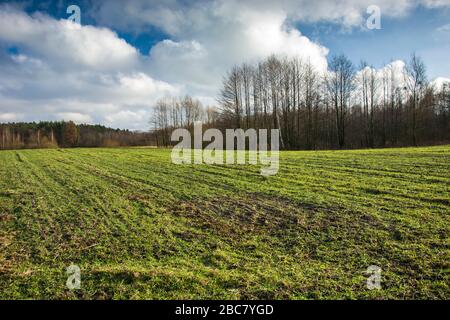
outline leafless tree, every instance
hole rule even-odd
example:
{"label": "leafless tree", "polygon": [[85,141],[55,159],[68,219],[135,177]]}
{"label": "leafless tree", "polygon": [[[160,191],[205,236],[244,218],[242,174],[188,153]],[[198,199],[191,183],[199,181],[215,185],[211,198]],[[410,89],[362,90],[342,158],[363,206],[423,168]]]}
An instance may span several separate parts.
{"label": "leafless tree", "polygon": [[408,89],[411,95],[411,130],[412,142],[415,147],[417,144],[416,129],[417,115],[417,111],[418,101],[423,90],[426,86],[426,69],[425,65],[420,57],[413,53],[410,61],[406,69],[407,73],[405,78]]}

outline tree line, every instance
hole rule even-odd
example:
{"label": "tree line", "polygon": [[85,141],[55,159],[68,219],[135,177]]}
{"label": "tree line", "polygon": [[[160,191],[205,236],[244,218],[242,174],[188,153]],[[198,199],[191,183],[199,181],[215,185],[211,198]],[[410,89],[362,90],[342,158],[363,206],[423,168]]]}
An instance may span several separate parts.
{"label": "tree line", "polygon": [[408,64],[399,70],[394,64],[390,64],[380,71],[362,61],[357,68],[345,55],[334,56],[329,60],[328,71],[320,73],[311,63],[300,59],[272,56],[256,64],[243,64],[232,68],[223,79],[223,85],[218,98],[219,108],[202,108],[200,102],[189,97],[179,98],[166,98],[159,101],[156,107],[152,121],[155,135],[159,145],[171,145],[170,134],[175,127],[192,128],[194,121],[203,121],[205,127],[212,127],[224,130],[230,128],[279,129],[281,133],[280,144],[283,149],[328,149],[412,146],[446,143],[450,142],[450,85],[445,83],[441,88],[434,88],[427,81],[426,68],[421,58],[413,54]]}
{"label": "tree line", "polygon": [[235,66],[224,76],[223,84],[218,97],[218,107],[204,107],[200,101],[189,96],[181,97],[167,97],[158,101],[154,107],[151,122],[152,129],[147,133],[107,128],[100,125],[77,125],[71,121],[0,124],[0,149],[72,147],[101,147],[154,145],[159,146],[170,146],[174,144],[170,139],[172,131],[177,128],[186,128],[192,130],[195,121],[202,121],[204,128],[231,129],[280,129],[280,146],[284,149],[321,149],[366,148],[427,145],[450,142],[450,83],[444,83],[439,89],[427,83],[426,68],[421,58],[413,54],[406,67],[399,68],[391,64],[379,71],[362,61],[357,67],[344,55],[334,56],[330,59],[327,72],[320,72],[310,62],[295,58],[272,56],[258,63]]}
{"label": "tree line", "polygon": [[172,131],[178,128],[186,128],[192,131],[195,122],[199,121],[203,122],[206,126],[214,127],[218,126],[221,120],[219,111],[213,106],[204,107],[198,99],[195,99],[189,96],[183,97],[166,97],[158,101],[153,109],[153,116],[150,122],[151,122],[152,128],[151,133],[157,146],[162,147],[166,147],[172,145],[171,138]]}
{"label": "tree line", "polygon": [[63,147],[67,148],[76,147],[107,147],[130,146],[142,146],[155,144],[152,135],[148,133],[134,132],[127,130],[113,129],[98,125],[91,125],[83,124],[77,125],[71,121],[60,121],[56,122],[10,123],[4,124],[0,124],[0,150],[10,149],[39,148],[52,148]]}

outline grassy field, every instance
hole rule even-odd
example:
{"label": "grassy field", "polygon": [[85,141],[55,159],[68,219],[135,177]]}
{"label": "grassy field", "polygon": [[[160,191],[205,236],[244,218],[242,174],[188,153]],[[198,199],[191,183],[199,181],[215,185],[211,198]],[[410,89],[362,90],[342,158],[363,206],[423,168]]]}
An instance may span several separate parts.
{"label": "grassy field", "polygon": [[[113,299],[219,298],[232,299],[340,299],[345,298],[450,299],[449,278],[450,146],[437,147],[357,151],[281,152],[279,174],[269,177],[260,176],[258,166],[241,166],[173,165],[170,160],[170,150],[142,149],[73,149],[6,151],[0,152],[0,298]],[[382,290],[366,289],[366,268],[372,264],[382,267]],[[66,267],[76,263],[81,269],[81,290],[66,289]]]}

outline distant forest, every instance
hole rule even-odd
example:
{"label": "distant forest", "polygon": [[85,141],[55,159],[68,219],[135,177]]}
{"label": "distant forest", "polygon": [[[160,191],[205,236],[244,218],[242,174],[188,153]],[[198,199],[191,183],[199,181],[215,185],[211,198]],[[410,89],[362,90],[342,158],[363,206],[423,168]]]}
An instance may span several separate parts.
{"label": "distant forest", "polygon": [[150,133],[133,132],[128,130],[111,129],[100,125],[88,125],[84,124],[78,125],[70,121],[68,122],[61,121],[57,122],[17,123],[0,124],[0,149],[4,150],[8,149],[41,148],[51,148],[64,147],[68,148],[75,147],[110,147],[155,145],[154,139]]}

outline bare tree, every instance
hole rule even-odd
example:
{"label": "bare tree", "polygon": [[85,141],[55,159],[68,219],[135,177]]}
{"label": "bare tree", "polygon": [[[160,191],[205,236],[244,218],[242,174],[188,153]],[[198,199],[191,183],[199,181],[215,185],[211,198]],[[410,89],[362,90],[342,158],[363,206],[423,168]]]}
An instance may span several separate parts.
{"label": "bare tree", "polygon": [[224,114],[234,119],[236,128],[241,128],[242,106],[241,90],[242,84],[242,80],[241,73],[238,67],[236,65],[231,71],[224,79],[223,84],[223,88],[220,94],[219,101],[222,107]]}
{"label": "bare tree", "polygon": [[348,58],[343,55],[335,56],[330,60],[330,72],[326,79],[327,84],[327,88],[334,106],[335,110],[338,141],[339,148],[343,148],[345,144],[345,135],[346,123],[350,97],[354,87],[354,81],[355,73],[353,64]]}
{"label": "bare tree", "polygon": [[417,111],[418,101],[423,90],[426,86],[426,69],[425,65],[420,57],[413,53],[410,61],[406,69],[406,79],[407,88],[411,95],[411,132],[412,142],[415,147],[417,144],[416,129],[417,115]]}

